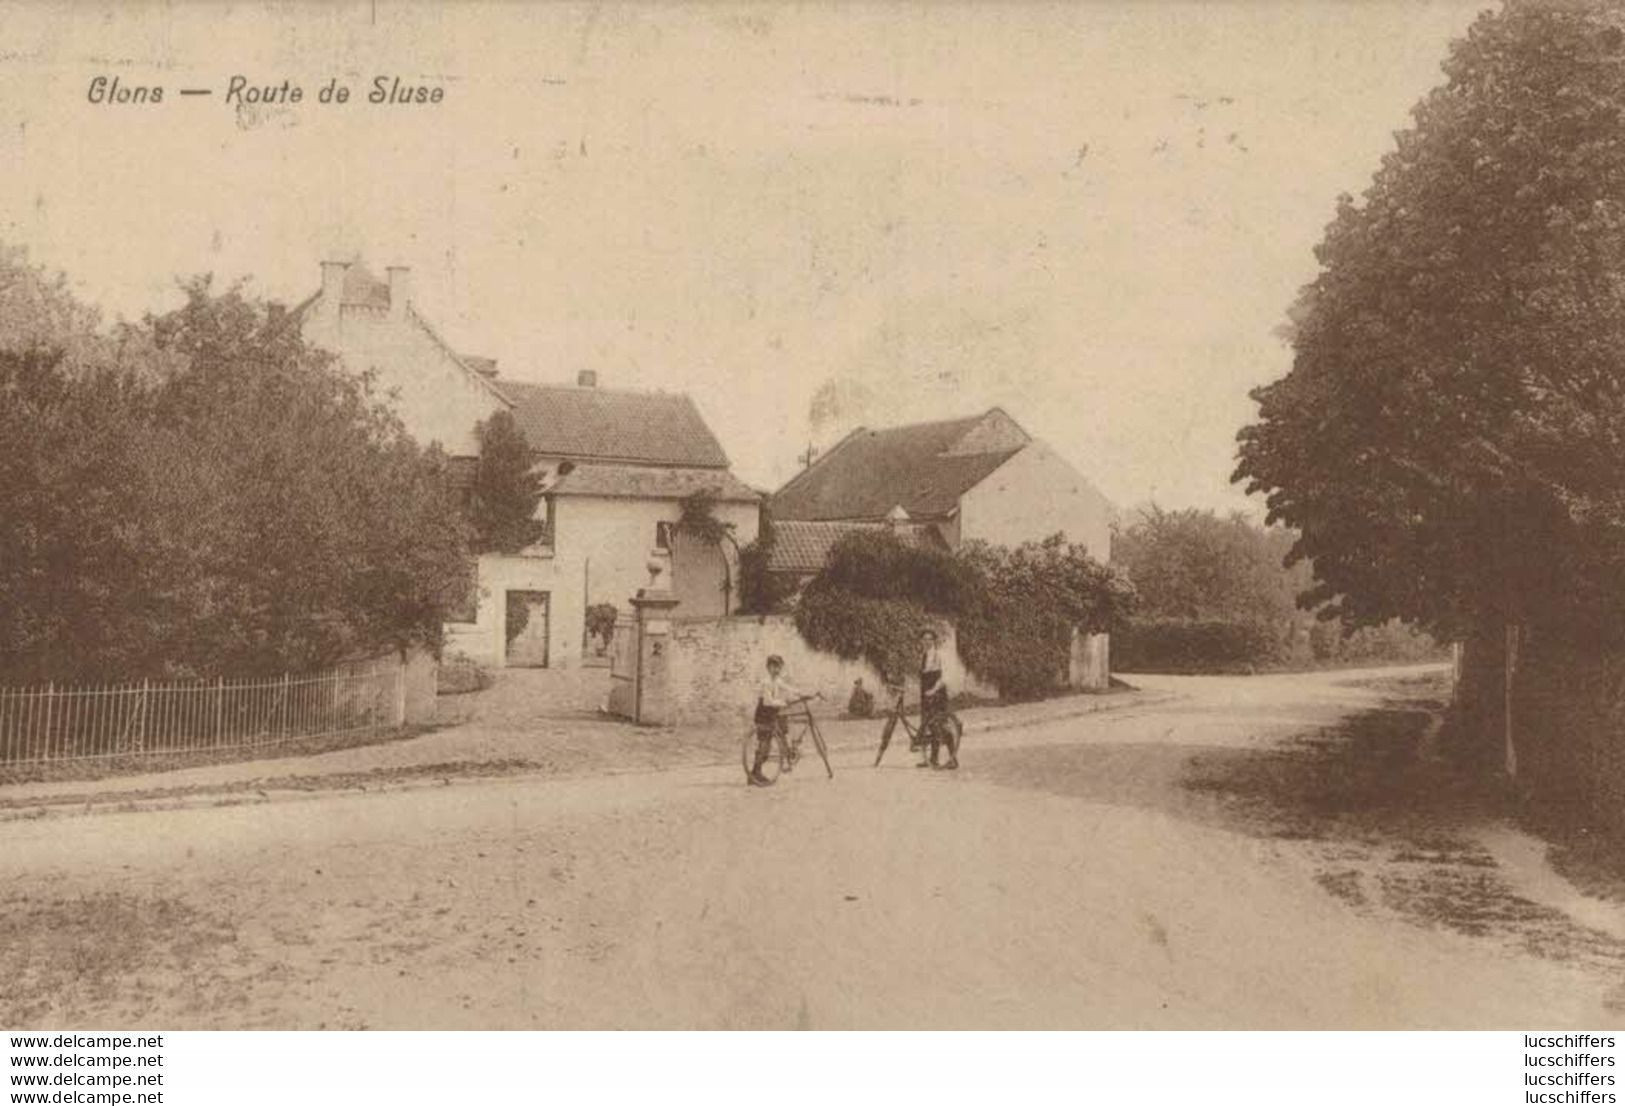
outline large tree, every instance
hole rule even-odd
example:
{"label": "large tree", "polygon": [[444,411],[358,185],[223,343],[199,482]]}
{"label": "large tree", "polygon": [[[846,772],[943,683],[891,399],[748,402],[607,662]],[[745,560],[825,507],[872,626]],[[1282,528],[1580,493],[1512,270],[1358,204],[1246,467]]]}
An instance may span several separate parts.
{"label": "large tree", "polygon": [[1359,623],[1399,616],[1456,636],[1484,624],[1540,625],[1572,636],[1616,635],[1625,624],[1625,36],[1617,6],[1603,3],[1511,3],[1481,17],[1449,53],[1446,83],[1422,101],[1360,201],[1344,196],[1316,254],[1322,268],[1291,311],[1292,371],[1256,393],[1259,420],[1241,432],[1237,480],[1268,497],[1269,517],[1301,532],[1293,555],[1311,559],[1318,584],[1308,597]]}
{"label": "large tree", "polygon": [[91,681],[213,674],[250,675],[314,668],[354,654],[439,639],[441,619],[466,570],[466,534],[438,456],[419,449],[361,379],[341,371],[327,355],[306,346],[283,312],[231,290],[219,295],[200,279],[187,285],[185,306],[89,344],[95,352],[76,361],[62,347],[7,353],[0,339],[0,518],[0,674],[0,682]]}

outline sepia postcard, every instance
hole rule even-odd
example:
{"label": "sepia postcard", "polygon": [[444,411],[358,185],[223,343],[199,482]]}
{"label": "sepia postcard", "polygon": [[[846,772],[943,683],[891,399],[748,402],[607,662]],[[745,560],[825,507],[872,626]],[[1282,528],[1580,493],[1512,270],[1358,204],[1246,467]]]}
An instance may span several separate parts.
{"label": "sepia postcard", "polygon": [[[1606,557],[1553,552],[1556,577],[1521,574],[1545,545],[1525,530],[1490,572],[1467,554],[1564,503],[1580,537],[1616,532],[1604,445],[1564,484],[1557,453],[1615,410],[1600,385],[1542,439],[1461,375],[1519,341],[1473,316],[1516,321],[1474,273],[1615,297],[1569,274],[1607,271],[1623,166],[1566,115],[1562,74],[1614,73],[1609,6],[1451,0],[1297,3],[78,3],[13,0],[0,5],[0,1018],[7,1030],[1381,1030],[1625,1028],[1625,776],[1617,718],[1618,666],[1594,634],[1559,635],[1562,596],[1611,595]],[[1565,183],[1534,268],[1505,265],[1524,241],[1481,209]],[[1553,343],[1569,318],[1609,336],[1613,309],[1583,299],[1527,325]],[[1523,496],[1488,523],[1464,521],[1499,479]],[[1586,103],[1625,105],[1624,85],[1596,75]],[[1520,396],[1580,395],[1542,377]]]}

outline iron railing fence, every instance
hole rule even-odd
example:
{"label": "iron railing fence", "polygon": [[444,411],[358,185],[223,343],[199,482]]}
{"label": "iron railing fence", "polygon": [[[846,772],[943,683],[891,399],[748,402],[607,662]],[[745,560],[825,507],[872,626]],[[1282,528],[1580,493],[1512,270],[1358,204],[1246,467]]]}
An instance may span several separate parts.
{"label": "iron railing fence", "polygon": [[296,740],[387,729],[404,723],[405,674],[402,662],[392,659],[347,666],[321,673],[271,678],[123,683],[95,686],[0,687],[0,766],[11,767],[93,759],[261,748]]}

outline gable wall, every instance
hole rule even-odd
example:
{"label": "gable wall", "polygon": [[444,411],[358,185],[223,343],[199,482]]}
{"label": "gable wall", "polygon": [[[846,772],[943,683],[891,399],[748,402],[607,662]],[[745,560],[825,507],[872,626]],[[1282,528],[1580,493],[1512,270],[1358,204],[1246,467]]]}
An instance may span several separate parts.
{"label": "gable wall", "polygon": [[378,394],[398,393],[391,403],[413,437],[425,446],[436,441],[451,456],[477,456],[479,451],[475,425],[505,407],[491,392],[469,376],[414,319],[405,316],[391,317],[387,309],[349,306],[334,320],[319,299],[305,319],[303,330],[306,341],[340,355],[345,367],[353,372],[375,371]]}
{"label": "gable wall", "polygon": [[1068,541],[1084,544],[1094,558],[1105,564],[1110,554],[1110,507],[1105,497],[1073,467],[1042,442],[1033,441],[960,498],[959,536],[962,541],[977,540],[1008,546],[1042,539],[1059,530],[1064,532]]}

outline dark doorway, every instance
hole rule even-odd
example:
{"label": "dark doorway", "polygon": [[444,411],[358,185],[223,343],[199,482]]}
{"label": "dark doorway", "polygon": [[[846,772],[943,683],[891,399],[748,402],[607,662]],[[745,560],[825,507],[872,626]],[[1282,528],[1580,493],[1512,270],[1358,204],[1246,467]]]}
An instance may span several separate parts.
{"label": "dark doorway", "polygon": [[506,592],[506,641],[505,664],[512,667],[547,667],[549,656],[549,592],[511,590]]}

